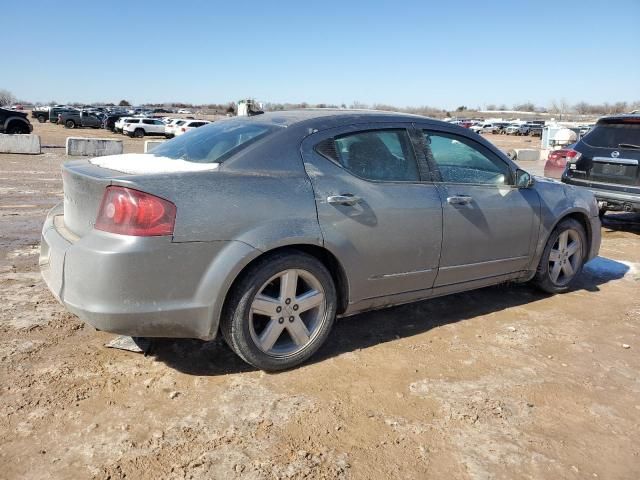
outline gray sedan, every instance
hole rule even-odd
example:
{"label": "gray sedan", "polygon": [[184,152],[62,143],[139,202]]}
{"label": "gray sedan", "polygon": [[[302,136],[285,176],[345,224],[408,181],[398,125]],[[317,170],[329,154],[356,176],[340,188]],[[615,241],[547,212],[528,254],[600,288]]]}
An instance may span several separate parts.
{"label": "gray sedan", "polygon": [[252,365],[265,370],[287,369],[308,359],[325,341],[336,317],[468,290],[508,281],[531,282],[549,293],[566,292],[580,273],[584,263],[597,256],[600,244],[600,225],[596,200],[588,191],[531,176],[485,140],[463,128],[423,117],[379,112],[304,110],[225,120],[205,126],[158,146],[151,154],[130,154],[67,162],[63,168],[64,201],[50,212],[43,227],[40,267],[50,290],[67,308],[100,330],[135,336],[213,339],[220,332],[233,351]]}

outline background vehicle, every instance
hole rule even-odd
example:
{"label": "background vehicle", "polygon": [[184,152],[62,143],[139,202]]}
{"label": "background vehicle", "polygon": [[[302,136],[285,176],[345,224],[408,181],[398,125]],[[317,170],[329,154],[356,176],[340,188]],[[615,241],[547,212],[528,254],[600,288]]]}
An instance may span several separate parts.
{"label": "background vehicle", "polygon": [[131,137],[141,138],[145,136],[156,136],[165,134],[165,125],[161,120],[150,118],[144,118],[136,119],[131,118],[125,123],[123,129],[123,133]]}
{"label": "background vehicle", "polygon": [[[123,116],[119,118],[119,119],[115,121],[114,126],[114,132],[121,133],[126,122],[129,121],[133,120],[133,118],[129,116]],[[137,121],[140,119],[134,119]]]}
{"label": "background vehicle", "polygon": [[26,112],[9,110],[8,109],[0,108],[0,134],[29,134],[33,129],[33,127],[28,119]]}
{"label": "background vehicle", "polygon": [[179,109],[177,113],[182,114],[191,114],[192,112],[190,110],[186,109]]}
{"label": "background vehicle", "polygon": [[608,211],[640,211],[640,115],[626,114],[600,118],[594,127],[576,143],[567,168],[562,176],[562,181],[569,184],[588,188],[598,200],[601,215]]}
{"label": "background vehicle", "polygon": [[181,135],[187,132],[205,125],[211,123],[211,122],[204,120],[188,120],[181,124],[175,126],[174,131],[174,135],[177,136]]}
{"label": "background vehicle", "polygon": [[517,124],[510,124],[504,129],[504,133],[508,135],[520,135],[520,131],[521,125]]}
{"label": "background vehicle", "polygon": [[[289,368],[309,358],[327,339],[336,314],[346,315],[508,281],[532,282],[549,293],[567,292],[586,261],[598,254],[601,227],[593,194],[555,182],[536,181],[490,143],[467,130],[427,118],[389,113],[335,110],[311,110],[240,117],[210,124],[156,147],[152,154],[131,154],[68,162],[63,166],[64,202],[49,213],[43,231],[40,263],[47,285],[71,310],[100,329],[134,336],[165,336],[211,339],[220,331],[231,348],[248,363],[268,371]],[[95,275],[95,265],[101,265],[110,275]]]}
{"label": "background vehicle", "polygon": [[49,107],[44,107],[40,106],[42,107],[34,107],[31,113],[31,117],[33,118],[37,118],[39,122],[39,123],[43,123],[49,120]]}
{"label": "background vehicle", "polygon": [[171,119],[167,122],[165,122],[165,137],[168,138],[173,138],[175,135],[175,130],[178,126],[184,124],[187,120],[185,119],[177,118],[175,119]]}
{"label": "background vehicle", "polygon": [[510,124],[507,122],[495,122],[493,125],[492,133],[497,134],[503,134],[505,128]]}
{"label": "background vehicle", "polygon": [[102,123],[102,128],[107,129],[113,132],[115,132],[115,125],[117,121],[125,116],[124,114],[108,114],[103,118]]}
{"label": "background vehicle", "polygon": [[574,157],[576,153],[573,149],[574,143],[563,148],[551,151],[548,156],[547,160],[544,167],[544,177],[560,179],[565,168],[569,156]]}
{"label": "background vehicle", "polygon": [[70,128],[71,129],[79,127],[101,128],[103,119],[102,115],[91,114],[84,111],[72,111],[59,114],[58,119],[58,123],[62,125],[66,128]]}
{"label": "background vehicle", "polygon": [[471,130],[478,134],[483,133],[493,132],[493,131],[495,127],[493,123],[482,123],[470,127],[470,131]]}
{"label": "background vehicle", "polygon": [[54,107],[50,107],[49,112],[49,121],[52,123],[58,123],[58,118],[60,114],[67,113],[73,113],[78,112],[78,109],[73,108],[64,106],[60,107],[55,105]]}

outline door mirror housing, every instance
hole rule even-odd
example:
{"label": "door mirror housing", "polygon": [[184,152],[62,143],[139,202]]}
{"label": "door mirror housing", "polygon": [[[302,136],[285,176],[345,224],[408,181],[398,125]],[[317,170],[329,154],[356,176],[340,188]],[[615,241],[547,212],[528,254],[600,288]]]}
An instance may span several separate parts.
{"label": "door mirror housing", "polygon": [[519,188],[530,188],[534,183],[534,179],[532,175],[525,171],[521,169],[516,169],[516,186]]}

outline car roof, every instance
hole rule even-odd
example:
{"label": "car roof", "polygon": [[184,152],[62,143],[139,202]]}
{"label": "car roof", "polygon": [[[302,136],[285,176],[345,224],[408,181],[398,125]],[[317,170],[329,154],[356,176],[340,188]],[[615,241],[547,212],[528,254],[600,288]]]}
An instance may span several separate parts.
{"label": "car roof", "polygon": [[400,122],[426,122],[450,126],[449,123],[418,115],[386,111],[371,110],[311,108],[307,109],[269,112],[244,118],[249,121],[254,121],[258,123],[276,124],[280,126],[306,125],[311,127],[315,124],[321,123],[324,127],[330,126],[335,127],[357,123]]}
{"label": "car roof", "polygon": [[628,122],[629,123],[640,123],[640,114],[617,114],[613,115],[610,115],[602,117],[597,120],[596,124],[624,123]]}

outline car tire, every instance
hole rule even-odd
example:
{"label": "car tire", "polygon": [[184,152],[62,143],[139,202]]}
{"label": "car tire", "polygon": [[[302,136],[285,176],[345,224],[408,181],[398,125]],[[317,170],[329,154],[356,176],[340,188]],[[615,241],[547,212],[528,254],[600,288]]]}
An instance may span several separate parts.
{"label": "car tire", "polygon": [[[582,270],[588,247],[587,236],[583,226],[578,221],[569,218],[561,221],[552,232],[548,239],[538,266],[535,277],[532,281],[535,286],[548,293],[556,294],[568,291]],[[574,242],[578,243],[573,247]]]}
{"label": "car tire", "polygon": [[133,136],[136,138],[142,138],[145,136],[145,132],[143,129],[139,128],[133,132]]}
{"label": "car tire", "polygon": [[14,135],[17,134],[29,134],[30,132],[29,126],[21,122],[17,121],[12,121],[8,126],[5,133]]}
{"label": "car tire", "polygon": [[46,117],[43,115],[39,115],[37,118],[39,123],[45,123],[46,121]]}
{"label": "car tire", "polygon": [[[305,361],[315,353],[326,340],[334,322],[337,306],[337,296],[333,280],[327,268],[317,259],[301,252],[293,250],[275,254],[258,261],[245,272],[229,294],[221,318],[221,332],[226,342],[243,360],[257,368],[267,371],[277,371],[291,368]],[[320,303],[309,308],[315,301]]]}
{"label": "car tire", "polygon": [[74,129],[76,125],[74,121],[70,120],[67,120],[65,123],[65,128]]}

